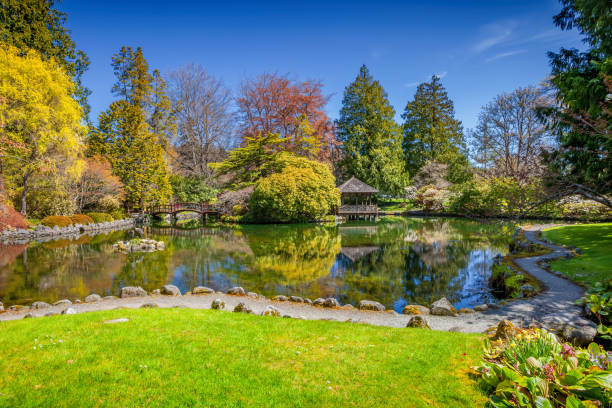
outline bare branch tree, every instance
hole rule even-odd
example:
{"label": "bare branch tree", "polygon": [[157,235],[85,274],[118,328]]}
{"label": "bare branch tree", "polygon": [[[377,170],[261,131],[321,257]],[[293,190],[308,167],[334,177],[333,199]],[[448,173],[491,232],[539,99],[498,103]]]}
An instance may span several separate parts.
{"label": "bare branch tree", "polygon": [[208,74],[202,66],[195,64],[189,64],[168,74],[169,93],[173,106],[178,107],[177,122],[177,137],[174,144],[178,153],[176,159],[180,171],[186,175],[191,175],[208,177],[212,174],[207,164],[222,160],[228,150],[234,146],[235,142],[233,128],[232,97],[230,92],[221,81]]}
{"label": "bare branch tree", "polygon": [[533,176],[542,174],[541,155],[542,151],[551,147],[555,142],[554,138],[537,114],[537,107],[552,105],[552,100],[544,95],[541,89],[532,86],[525,88],[520,88],[508,94],[503,94],[498,96],[484,107],[480,114],[477,129],[470,134],[474,160],[482,166],[485,172],[493,176],[503,176],[512,177],[520,181],[525,181]]}

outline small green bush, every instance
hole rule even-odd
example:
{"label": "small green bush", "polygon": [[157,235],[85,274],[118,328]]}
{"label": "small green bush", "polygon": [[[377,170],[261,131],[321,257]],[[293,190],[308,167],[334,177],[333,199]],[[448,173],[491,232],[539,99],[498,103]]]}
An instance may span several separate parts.
{"label": "small green bush", "polygon": [[111,217],[112,215],[113,220],[119,220],[129,218],[129,215],[125,209],[121,208],[110,212]]}
{"label": "small green bush", "polygon": [[115,219],[110,214],[104,213],[90,212],[92,213],[87,213],[88,216],[92,218],[95,223],[111,222]]}
{"label": "small green bush", "polygon": [[78,224],[85,225],[90,224],[94,222],[92,218],[84,214],[77,214],[70,216],[70,218],[73,224]]}
{"label": "small green bush", "polygon": [[52,228],[56,226],[61,227],[59,228],[69,226],[73,224],[73,222],[70,217],[64,216],[47,216],[40,221],[40,224]]}

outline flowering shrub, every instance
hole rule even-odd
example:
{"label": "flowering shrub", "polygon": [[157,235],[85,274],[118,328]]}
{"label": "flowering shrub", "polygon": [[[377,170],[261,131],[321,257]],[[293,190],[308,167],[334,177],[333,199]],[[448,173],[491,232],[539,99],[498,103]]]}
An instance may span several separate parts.
{"label": "flowering shrub", "polygon": [[612,396],[612,353],[606,351],[599,345],[592,343],[585,349],[575,348],[565,343],[560,342],[554,334],[542,329],[520,329],[514,328],[508,337],[495,340],[485,339],[483,364],[475,369],[480,376],[483,387],[491,393],[490,405],[494,407],[538,407],[546,408],[569,407],[576,408],[609,407]]}
{"label": "flowering shrub", "polygon": [[428,185],[421,188],[417,191],[415,200],[414,201],[416,205],[428,211],[440,211],[444,209],[444,201],[446,197],[446,192],[431,185]]}

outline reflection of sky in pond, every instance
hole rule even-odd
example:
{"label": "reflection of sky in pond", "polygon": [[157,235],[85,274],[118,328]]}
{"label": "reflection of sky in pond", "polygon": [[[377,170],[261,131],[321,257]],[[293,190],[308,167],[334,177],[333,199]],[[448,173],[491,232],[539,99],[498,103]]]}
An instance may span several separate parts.
{"label": "reflection of sky in pond", "polygon": [[90,293],[117,294],[122,286],[140,286],[150,291],[172,282],[184,292],[200,285],[223,291],[234,286],[242,286],[247,290],[270,296],[281,294],[313,298],[334,296],[341,302],[356,305],[362,299],[376,300],[400,312],[406,303],[428,304],[445,295],[457,307],[471,306],[490,300],[487,289],[490,264],[496,254],[505,252],[508,239],[515,227],[509,222],[480,222],[456,219],[427,219],[409,218],[375,223],[356,222],[343,226],[295,225],[275,225],[245,226],[238,230],[206,229],[188,231],[166,230],[147,230],[148,237],[165,241],[167,250],[153,253],[124,255],[112,252],[112,244],[128,235],[122,232],[99,236],[74,243],[67,241],[0,249],[0,280],[0,299],[7,305],[38,300],[53,301],[64,298],[82,298]]}

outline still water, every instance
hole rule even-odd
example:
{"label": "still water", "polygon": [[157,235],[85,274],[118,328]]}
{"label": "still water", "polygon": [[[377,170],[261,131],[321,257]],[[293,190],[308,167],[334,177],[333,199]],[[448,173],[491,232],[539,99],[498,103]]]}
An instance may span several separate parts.
{"label": "still water", "polygon": [[194,230],[160,229],[150,228],[146,230],[147,237],[166,242],[166,250],[152,253],[119,254],[113,251],[112,244],[129,236],[123,231],[93,236],[84,236],[75,241],[66,240],[13,246],[0,246],[0,299],[5,305],[28,304],[37,300],[52,302],[65,298],[82,298],[91,293],[116,296],[122,286],[141,286],[149,291],[172,282],[184,292],[200,285],[223,291],[235,285],[268,296],[279,294],[307,297],[335,297],[342,303],[356,304],[363,299],[375,300],[399,312],[408,303],[428,304],[445,295],[456,307],[472,306],[491,300],[487,285],[492,260],[498,254],[505,254],[516,224],[499,221],[484,222],[459,219],[413,218],[395,218],[369,222],[353,222],[336,226],[306,225],[252,225],[233,229],[205,228]]}

